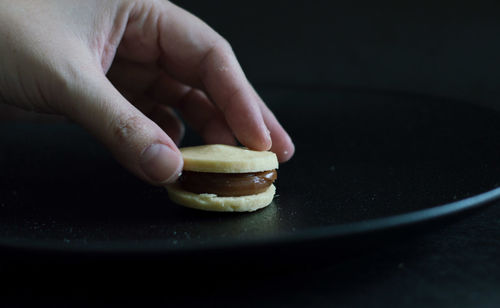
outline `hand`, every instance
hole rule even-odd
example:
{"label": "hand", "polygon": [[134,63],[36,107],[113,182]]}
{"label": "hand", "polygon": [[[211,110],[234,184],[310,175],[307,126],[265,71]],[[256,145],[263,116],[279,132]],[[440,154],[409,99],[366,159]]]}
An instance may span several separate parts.
{"label": "hand", "polygon": [[245,146],[258,150],[270,150],[276,153],[280,161],[286,161],[293,155],[294,147],[290,138],[248,82],[229,45],[224,39],[199,19],[171,3],[163,0],[17,0],[0,2],[0,101],[38,112],[61,114],[83,126],[103,142],[119,162],[139,177],[154,184],[162,184],[175,181],[182,168],[182,159],[177,146],[183,135],[183,126],[173,111],[174,107],[196,131],[209,143],[235,144],[235,137]]}

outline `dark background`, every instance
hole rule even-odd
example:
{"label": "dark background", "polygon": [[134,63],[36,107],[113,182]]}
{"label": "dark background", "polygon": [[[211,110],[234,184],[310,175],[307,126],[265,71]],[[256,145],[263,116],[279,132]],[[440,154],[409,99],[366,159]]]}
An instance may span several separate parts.
{"label": "dark background", "polygon": [[[472,1],[228,1],[178,0],[174,2],[197,15],[230,41],[250,81],[258,88],[281,86],[304,88],[349,88],[418,93],[459,99],[495,106],[500,97],[498,74],[500,66],[500,1]],[[37,269],[41,273],[36,279],[19,277],[9,269],[1,269],[10,286],[39,290],[35,296],[49,298],[52,306],[57,305],[59,296],[71,296],[80,307],[102,295],[111,295],[123,302],[140,306],[171,304],[182,306],[222,307],[227,306],[253,307],[257,306],[288,307],[389,307],[499,307],[500,300],[500,201],[478,211],[468,212],[458,218],[416,228],[382,245],[363,250],[343,258],[336,258],[332,251],[317,265],[313,258],[300,259],[291,254],[283,258],[291,268],[275,271],[264,268],[254,273],[227,273],[223,266],[209,277],[191,272],[173,275],[150,268],[141,275],[131,275],[127,264],[111,273],[101,267],[98,272],[91,272],[90,283],[78,282],[79,278],[60,272],[54,277],[59,280],[57,288],[44,285],[52,276],[51,270]],[[29,291],[12,291],[12,304],[33,294]],[[60,306],[68,306],[67,300],[60,299]]]}
{"label": "dark background", "polygon": [[266,84],[290,84],[304,86],[316,85],[394,90],[436,95],[474,101],[495,106],[500,97],[499,81],[500,57],[500,1],[455,1],[451,0],[429,1],[368,1],[364,0],[342,1],[276,1],[214,1],[180,0],[173,2],[192,12],[208,23],[231,43],[249,79],[257,87]]}
{"label": "dark background", "polygon": [[[206,1],[184,0],[174,2],[200,17],[230,41],[249,79],[257,89],[275,85],[281,85],[314,89],[318,87],[385,90],[415,93],[459,99],[492,106],[500,106],[499,72],[500,68],[500,1],[386,1],[297,1]],[[247,307],[266,302],[270,306],[304,307],[308,306],[329,307],[369,306],[374,307],[400,306],[423,307],[498,307],[500,283],[500,202],[482,212],[469,213],[457,221],[443,223],[440,229],[417,228],[413,237],[404,237],[379,249],[373,249],[342,261],[333,259],[329,265],[306,271],[292,271],[285,275],[267,275],[244,283],[245,292],[236,287],[230,289],[235,296],[224,296],[223,292],[194,296],[187,303],[230,303],[239,298],[239,305]],[[311,260],[296,260],[299,269]],[[232,280],[221,283],[241,284]]]}

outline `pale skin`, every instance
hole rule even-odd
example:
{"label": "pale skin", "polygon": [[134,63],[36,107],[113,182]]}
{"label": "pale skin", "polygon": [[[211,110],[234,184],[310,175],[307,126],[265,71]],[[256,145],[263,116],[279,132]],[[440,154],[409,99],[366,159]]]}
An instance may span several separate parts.
{"label": "pale skin", "polygon": [[257,150],[270,150],[276,153],[280,162],[289,160],[294,152],[294,143],[247,80],[228,42],[198,18],[166,0],[18,0],[0,2],[0,102],[36,112],[62,115],[84,127],[103,143],[120,163],[138,177],[152,184],[159,185],[174,182],[182,169],[182,159],[177,146],[185,130],[174,109],[202,136],[206,143],[236,144],[236,140],[249,148]]}

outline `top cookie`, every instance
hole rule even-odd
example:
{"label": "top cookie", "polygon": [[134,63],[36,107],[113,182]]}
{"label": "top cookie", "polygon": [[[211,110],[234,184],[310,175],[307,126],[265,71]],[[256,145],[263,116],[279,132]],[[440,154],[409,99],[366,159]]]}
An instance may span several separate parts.
{"label": "top cookie", "polygon": [[180,148],[184,161],[184,166],[183,170],[201,172],[228,173],[240,173],[257,172],[274,169],[278,169],[278,161],[276,156],[273,152],[265,151],[257,151],[249,150],[245,148],[225,145],[214,144],[208,145]]}

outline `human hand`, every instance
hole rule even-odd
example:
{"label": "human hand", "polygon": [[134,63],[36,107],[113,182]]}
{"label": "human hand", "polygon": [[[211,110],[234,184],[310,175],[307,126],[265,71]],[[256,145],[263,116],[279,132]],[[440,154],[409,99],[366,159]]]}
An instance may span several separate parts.
{"label": "human hand", "polygon": [[154,184],[162,184],[175,181],[182,167],[182,159],[177,146],[183,135],[183,126],[173,111],[174,107],[194,129],[209,143],[235,144],[235,137],[244,145],[252,149],[274,151],[282,163],[293,155],[294,147],[290,138],[248,82],[229,45],[222,37],[193,15],[165,0],[85,0],[18,0],[0,2],[0,101],[33,111],[63,115],[83,126],[105,144],[122,165],[141,178]]}

